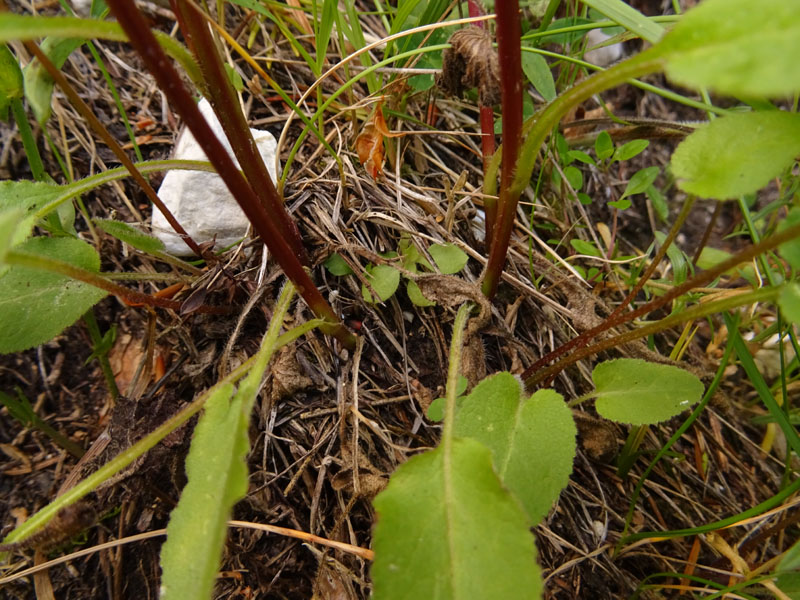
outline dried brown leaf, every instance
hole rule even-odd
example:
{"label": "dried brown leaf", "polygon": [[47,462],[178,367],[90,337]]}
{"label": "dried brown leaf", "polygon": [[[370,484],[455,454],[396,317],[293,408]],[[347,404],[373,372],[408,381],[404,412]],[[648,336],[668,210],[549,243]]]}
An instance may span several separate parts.
{"label": "dried brown leaf", "polygon": [[458,96],[466,89],[477,87],[480,106],[491,106],[500,102],[501,95],[499,84],[499,64],[497,55],[488,32],[475,26],[457,30],[448,41],[452,47],[444,51],[443,58],[442,72],[437,81],[438,85],[449,94]]}

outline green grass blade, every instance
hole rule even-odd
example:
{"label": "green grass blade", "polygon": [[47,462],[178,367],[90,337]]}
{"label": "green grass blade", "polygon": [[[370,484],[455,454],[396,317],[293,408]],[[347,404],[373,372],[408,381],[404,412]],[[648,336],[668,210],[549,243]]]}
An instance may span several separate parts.
{"label": "green grass blade", "polygon": [[162,548],[161,562],[162,570],[161,599],[168,600],[189,598],[199,600],[211,598],[227,530],[227,522],[235,502],[244,496],[247,490],[247,468],[245,460],[249,447],[248,429],[250,414],[266,367],[276,348],[284,316],[294,295],[294,287],[288,282],[280,297],[268,331],[249,373],[236,392],[231,384],[219,388],[210,398],[195,430],[189,455],[186,460],[188,482],[183,491],[178,505],[171,514],[167,532],[167,540]]}
{"label": "green grass blade", "polygon": [[[127,42],[127,37],[116,22],[70,17],[47,17],[22,15],[3,13],[0,17],[0,42],[7,42],[17,40],[34,40],[47,36],[64,38],[77,37]],[[187,74],[198,87],[202,87],[202,77],[198,66],[186,48],[163,32],[155,31],[155,35],[165,52],[172,58],[179,62]]]}
{"label": "green grass blade", "polygon": [[666,31],[662,26],[646,17],[626,3],[621,0],[581,0],[584,4],[595,9],[613,21],[633,32],[643,39],[651,43],[657,43]]}

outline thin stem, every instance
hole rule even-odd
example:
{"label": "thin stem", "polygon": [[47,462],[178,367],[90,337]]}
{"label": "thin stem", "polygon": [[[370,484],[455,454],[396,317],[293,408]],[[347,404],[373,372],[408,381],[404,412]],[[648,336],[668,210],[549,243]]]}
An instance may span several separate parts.
{"label": "thin stem", "polygon": [[587,357],[632,341],[673,327],[677,325],[741,306],[777,299],[781,287],[769,287],[742,294],[737,294],[718,301],[695,306],[691,308],[671,315],[663,319],[607,339],[576,351],[547,368],[540,371],[525,381],[528,391],[541,381],[548,380],[567,367]]}
{"label": "thin stem", "polygon": [[452,444],[458,381],[461,370],[461,353],[464,341],[464,331],[466,323],[473,306],[471,303],[464,303],[458,310],[453,327],[453,334],[451,342],[449,359],[446,398],[442,443],[446,453],[450,451]]}
{"label": "thin stem", "polygon": [[93,346],[93,353],[99,364],[110,393],[111,397],[115,401],[119,398],[120,394],[108,357],[108,351],[111,347],[103,348],[104,340],[92,308],[84,314],[83,319],[87,326]]}
{"label": "thin stem", "polygon": [[[37,57],[53,79],[67,96],[70,102],[107,146],[113,151],[115,155],[126,168],[151,201],[159,210],[176,232],[192,251],[199,256],[204,255],[199,246],[184,229],[160,199],[152,187],[112,136],[61,73],[35,43],[27,41],[23,43],[29,51]],[[152,43],[160,49],[154,38]]]}
{"label": "thin stem", "polygon": [[[655,256],[644,273],[639,278],[636,284],[624,299],[599,327],[603,327],[604,323],[614,321],[622,312],[636,297],[651,277],[677,235],[690,212],[694,204],[695,198],[691,195],[684,203],[680,212],[663,243],[659,248]],[[592,330],[588,330],[533,363],[522,375],[522,379],[525,380],[538,370],[573,348],[579,348],[589,342],[595,334]]]}
{"label": "thin stem", "polygon": [[21,98],[12,98],[10,103],[12,112],[18,128],[23,145],[33,177],[37,181],[46,181],[46,176],[44,166],[23,106]]}
{"label": "thin stem", "polygon": [[[800,225],[795,225],[750,247],[670,290],[663,296],[643,305],[629,313],[617,315],[614,319],[606,319],[598,326],[593,328],[587,332],[588,337],[593,337],[602,332],[646,314],[669,303],[674,299],[695,288],[703,286],[734,267],[778,246],[783,243],[800,236]],[[572,361],[570,357],[555,364],[551,367],[538,372],[525,378],[526,388],[530,389],[538,383],[558,373],[561,369],[588,354],[584,353],[578,358]],[[573,340],[566,345],[573,348]]]}
{"label": "thin stem", "polygon": [[[30,253],[13,250],[9,250],[3,260],[9,264],[32,269],[47,271],[75,279],[104,290],[117,297],[128,305],[144,305],[177,310],[181,309],[181,302],[151,296],[116,284],[101,275],[75,266],[65,262]],[[196,312],[215,314],[227,314],[231,310],[226,307],[215,307],[206,305],[198,308]]]}
{"label": "thin stem", "polygon": [[178,74],[157,43],[144,18],[131,0],[111,0],[109,4],[113,12],[147,67],[172,104],[183,118],[190,131],[212,163],[262,240],[315,314],[331,322],[323,331],[333,335],[348,348],[354,346],[354,337],[342,324],[339,318],[316,287],[293,250],[261,203],[250,185],[237,168],[233,161],[200,112],[192,96],[184,86]]}

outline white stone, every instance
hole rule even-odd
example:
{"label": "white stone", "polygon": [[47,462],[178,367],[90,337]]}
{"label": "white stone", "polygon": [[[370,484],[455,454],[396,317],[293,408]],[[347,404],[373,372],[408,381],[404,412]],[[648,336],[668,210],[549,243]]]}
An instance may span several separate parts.
{"label": "white stone", "polygon": [[[235,243],[247,234],[249,221],[219,176],[215,173],[197,171],[171,170],[166,175],[158,191],[158,195],[179,222],[196,242],[200,244],[216,238],[216,250]],[[154,206],[152,221],[152,233],[164,243],[167,252],[179,256],[193,255],[189,248],[173,230],[160,212]],[[251,129],[260,154],[273,180],[277,178],[277,164],[276,157],[277,143],[273,135],[265,130]],[[176,144],[173,158],[178,159],[208,161],[207,157],[190,132],[184,127]],[[239,163],[233,156],[231,147],[208,101],[203,98],[198,106],[214,132],[238,167]]]}
{"label": "white stone", "polygon": [[613,38],[599,29],[595,29],[588,32],[586,37],[587,41],[587,48],[594,48],[584,53],[584,59],[592,64],[603,67],[607,67],[620,59],[623,54],[623,43],[617,43],[599,47],[595,47],[606,42]]}

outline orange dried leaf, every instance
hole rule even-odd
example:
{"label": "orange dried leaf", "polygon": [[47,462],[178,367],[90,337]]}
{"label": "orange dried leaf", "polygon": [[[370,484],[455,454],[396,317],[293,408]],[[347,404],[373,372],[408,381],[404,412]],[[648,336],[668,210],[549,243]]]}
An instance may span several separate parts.
{"label": "orange dried leaf", "polygon": [[382,173],[385,158],[384,143],[384,137],[389,133],[383,116],[382,105],[378,104],[372,115],[356,139],[355,146],[360,161],[372,178],[377,179]]}

